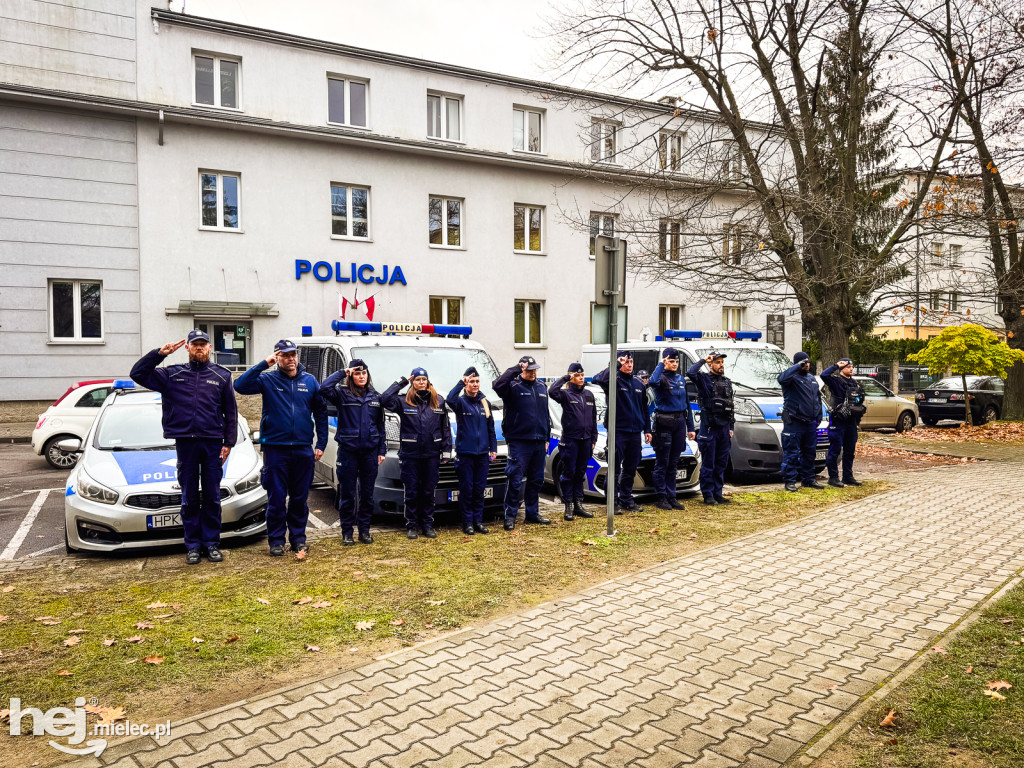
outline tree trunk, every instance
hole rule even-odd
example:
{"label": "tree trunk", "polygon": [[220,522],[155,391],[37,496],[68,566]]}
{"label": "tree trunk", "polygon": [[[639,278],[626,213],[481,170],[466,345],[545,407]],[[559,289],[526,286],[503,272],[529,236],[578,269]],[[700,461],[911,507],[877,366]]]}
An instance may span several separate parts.
{"label": "tree trunk", "polygon": [[835,364],[838,360],[849,357],[849,334],[837,323],[836,318],[826,317],[822,318],[813,317],[806,324],[813,337],[819,342],[821,353],[821,358],[826,367]]}
{"label": "tree trunk", "polygon": [[[1010,421],[1024,421],[1024,363],[1019,362],[1009,369],[1004,389],[1005,389],[1001,418]],[[1012,320],[1006,323],[1008,346],[1015,349],[1024,349],[1024,317],[1018,312]]]}
{"label": "tree trunk", "polygon": [[969,427],[973,426],[970,403],[970,396],[968,390],[966,379],[966,376],[963,372],[961,375],[965,408],[965,424]]}

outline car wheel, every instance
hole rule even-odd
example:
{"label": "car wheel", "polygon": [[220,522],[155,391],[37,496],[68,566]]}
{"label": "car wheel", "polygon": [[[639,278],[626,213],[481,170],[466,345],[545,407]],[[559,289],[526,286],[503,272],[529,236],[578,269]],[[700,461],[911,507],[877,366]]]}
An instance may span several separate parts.
{"label": "car wheel", "polygon": [[922,423],[928,426],[935,426],[938,422],[938,420],[929,418],[922,417]]}
{"label": "car wheel", "polygon": [[70,469],[74,467],[78,460],[80,454],[74,453],[70,453],[60,450],[57,445],[60,441],[75,437],[72,435],[59,435],[49,439],[44,445],[42,454],[53,469]]}
{"label": "car wheel", "polygon": [[895,427],[897,433],[902,433],[911,431],[914,427],[916,423],[913,413],[909,411],[905,411],[900,414]]}
{"label": "car wheel", "polygon": [[990,405],[986,407],[981,417],[980,423],[983,424],[997,420],[999,417],[999,412],[995,405]]}

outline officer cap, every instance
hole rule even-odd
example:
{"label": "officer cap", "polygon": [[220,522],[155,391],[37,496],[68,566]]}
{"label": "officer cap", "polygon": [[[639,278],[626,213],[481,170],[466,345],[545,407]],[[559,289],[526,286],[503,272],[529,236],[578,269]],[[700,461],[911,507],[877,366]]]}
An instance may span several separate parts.
{"label": "officer cap", "polygon": [[727,359],[727,353],[717,352],[713,351],[710,355],[713,361],[721,359]]}
{"label": "officer cap", "polygon": [[291,340],[283,339],[277,342],[274,347],[275,352],[286,353],[297,351],[297,346]]}
{"label": "officer cap", "polygon": [[578,362],[574,362],[569,365],[567,371],[571,374],[576,373],[580,373],[584,372],[583,366]]}
{"label": "officer cap", "polygon": [[479,377],[480,374],[475,366],[469,366],[465,371],[463,375],[465,377]]}
{"label": "officer cap", "polygon": [[416,367],[412,369],[409,378],[410,380],[414,379],[418,377],[424,377],[429,379],[428,373],[424,368],[420,367]]}
{"label": "officer cap", "polygon": [[524,355],[520,360],[520,364],[526,364],[525,370],[536,370],[540,369],[540,365],[537,363],[533,357],[528,355]]}
{"label": "officer cap", "polygon": [[637,375],[640,378],[649,378],[649,373],[645,370],[640,370]]}
{"label": "officer cap", "polygon": [[210,342],[210,336],[205,332],[198,329],[194,329],[188,333],[187,339],[187,343],[190,344],[196,341],[203,341]]}
{"label": "officer cap", "polygon": [[354,372],[363,371],[368,371],[367,367],[363,360],[356,358],[357,359],[352,359],[348,367]]}
{"label": "officer cap", "polygon": [[809,356],[805,351],[800,351],[794,354],[793,360],[794,364],[809,360]]}
{"label": "officer cap", "polygon": [[663,349],[662,358],[666,360],[672,359],[677,361],[679,358],[679,352],[677,349],[670,347]]}
{"label": "officer cap", "polygon": [[617,354],[617,359],[632,359],[633,355],[632,351],[628,350],[620,350]]}

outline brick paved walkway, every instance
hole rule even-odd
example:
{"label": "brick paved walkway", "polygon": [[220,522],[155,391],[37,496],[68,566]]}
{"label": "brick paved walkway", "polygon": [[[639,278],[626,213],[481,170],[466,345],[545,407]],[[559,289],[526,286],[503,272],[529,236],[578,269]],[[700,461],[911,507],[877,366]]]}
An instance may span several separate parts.
{"label": "brick paved walkway", "polygon": [[898,489],[601,585],[579,594],[301,687],[231,706],[178,724],[169,743],[140,739],[110,747],[100,758],[74,764],[128,768],[184,768],[274,765],[402,768],[406,766],[675,766],[779,766],[934,640],[1024,565],[1024,498],[1019,493],[1020,464],[992,462],[917,472]]}

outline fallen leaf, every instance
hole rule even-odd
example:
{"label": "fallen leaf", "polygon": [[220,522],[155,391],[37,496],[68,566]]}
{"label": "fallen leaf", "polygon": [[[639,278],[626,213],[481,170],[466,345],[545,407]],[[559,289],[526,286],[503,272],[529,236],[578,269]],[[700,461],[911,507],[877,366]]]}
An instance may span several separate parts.
{"label": "fallen leaf", "polygon": [[0,622],[6,622],[9,617],[6,615],[0,615]]}
{"label": "fallen leaf", "polygon": [[236,642],[240,640],[240,635],[234,634],[225,639],[224,644],[228,644]]}
{"label": "fallen leaf", "polygon": [[73,630],[69,630],[68,634],[75,635],[88,633],[88,630],[82,629],[75,629]]}
{"label": "fallen leaf", "polygon": [[1007,690],[1013,687],[1008,681],[1002,680],[998,680],[996,681],[991,681],[987,683],[987,688],[990,690]]}
{"label": "fallen leaf", "polygon": [[191,640],[192,643],[195,644],[203,643],[205,641],[202,639],[197,637],[193,637]]}
{"label": "fallen leaf", "polygon": [[427,628],[433,628],[434,624],[429,622],[424,625],[426,629]]}
{"label": "fallen leaf", "polygon": [[882,727],[893,727],[896,725],[895,720],[896,715],[895,710],[890,709],[887,715],[880,721],[879,725]]}
{"label": "fallen leaf", "polygon": [[1006,697],[993,690],[982,690],[983,695],[989,696],[994,699],[1002,700],[1006,700]]}
{"label": "fallen leaf", "polygon": [[586,546],[596,546],[596,542],[593,540],[583,540],[581,543]]}
{"label": "fallen leaf", "polygon": [[4,593],[8,593],[14,590],[16,586],[12,585],[8,585],[8,586],[3,587],[2,592]]}
{"label": "fallen leaf", "polygon": [[164,663],[164,657],[157,655],[152,655],[143,659],[144,662],[148,664],[157,665]]}
{"label": "fallen leaf", "polygon": [[367,578],[372,579],[379,579],[383,577],[379,574],[368,574]]}
{"label": "fallen leaf", "polygon": [[146,606],[147,609],[155,609],[164,608],[170,605],[163,602],[159,601],[158,602],[152,603]]}
{"label": "fallen leaf", "polygon": [[443,600],[430,600],[426,601],[428,605],[435,606],[439,606],[444,604],[445,600],[441,599]]}
{"label": "fallen leaf", "polygon": [[332,603],[328,601],[321,600],[313,603],[311,607],[316,608],[326,608],[331,607]]}
{"label": "fallen leaf", "polygon": [[353,571],[352,574],[354,576],[358,576],[363,575],[364,572],[360,570],[361,571]]}
{"label": "fallen leaf", "polygon": [[687,537],[690,539],[695,539],[697,538],[697,534],[696,533],[692,533]]}
{"label": "fallen leaf", "polygon": [[264,598],[259,597],[261,598],[257,598],[257,602],[264,605],[270,605],[270,601]]}
{"label": "fallen leaf", "polygon": [[374,627],[376,622],[373,620],[366,621],[360,621],[355,624],[355,628],[359,631],[363,631],[371,629]]}
{"label": "fallen leaf", "polygon": [[0,710],[0,722],[6,719],[9,719],[10,713],[10,709]]}
{"label": "fallen leaf", "polygon": [[303,549],[296,552],[296,559],[301,561],[306,558],[307,550]]}
{"label": "fallen leaf", "polygon": [[999,622],[1003,624],[1009,624],[1013,623],[1013,618],[1003,618],[1005,619],[1000,619]]}
{"label": "fallen leaf", "polygon": [[157,619],[165,619],[170,617],[174,614],[159,614],[161,615],[156,615],[152,618]]}
{"label": "fallen leaf", "polygon": [[973,672],[973,666],[969,666],[964,669],[965,674],[972,674]]}
{"label": "fallen leaf", "polygon": [[948,657],[948,652],[944,648],[940,646],[933,646],[930,652],[943,655]]}
{"label": "fallen leaf", "polygon": [[352,653],[358,652],[360,648],[356,647],[350,647],[347,651],[347,652]]}
{"label": "fallen leaf", "polygon": [[116,642],[116,639],[104,639],[102,642],[103,645],[107,647],[113,646]]}
{"label": "fallen leaf", "polygon": [[319,646],[313,645],[306,645],[305,650],[309,652],[320,652],[320,650]]}
{"label": "fallen leaf", "polygon": [[332,598],[337,598],[339,597],[339,593],[333,593],[329,596]]}
{"label": "fallen leaf", "polygon": [[152,629],[155,627],[151,623],[145,622],[139,622],[134,626],[138,629],[142,629],[143,630],[148,629]]}
{"label": "fallen leaf", "polygon": [[66,669],[62,669],[55,673],[59,676],[71,676],[74,674]]}
{"label": "fallen leaf", "polygon": [[84,615],[84,613],[82,612],[75,612],[71,614],[73,618],[74,617],[79,617]]}
{"label": "fallen leaf", "polygon": [[54,626],[58,625],[62,623],[62,621],[58,619],[54,620],[50,620],[40,622],[46,626]]}
{"label": "fallen leaf", "polygon": [[77,636],[73,636],[64,640],[63,645],[70,647],[78,644],[81,642],[81,638]]}
{"label": "fallen leaf", "polygon": [[126,642],[135,643],[139,643],[143,641],[143,637],[138,635],[126,639]]}
{"label": "fallen leaf", "polygon": [[652,534],[659,532],[660,528],[658,527],[654,527],[656,528],[649,529],[647,533]]}
{"label": "fallen leaf", "polygon": [[293,601],[293,605],[294,604],[304,605],[312,602],[312,598],[307,596]]}
{"label": "fallen leaf", "polygon": [[137,659],[131,659],[124,662],[125,665],[131,665],[136,663],[140,660],[136,658]]}
{"label": "fallen leaf", "polygon": [[41,616],[33,618],[35,619],[33,620],[37,622],[42,622],[50,620],[53,620],[57,617],[51,616]]}
{"label": "fallen leaf", "polygon": [[100,724],[112,724],[121,720],[125,720],[125,715],[123,707],[118,707],[114,708],[108,707],[103,707],[99,713],[100,717]]}
{"label": "fallen leaf", "polygon": [[87,713],[97,715],[101,713],[103,709],[103,706],[93,705],[86,705],[84,708]]}
{"label": "fallen leaf", "polygon": [[390,623],[391,626],[401,626],[405,624],[404,620],[399,618],[392,621]]}

